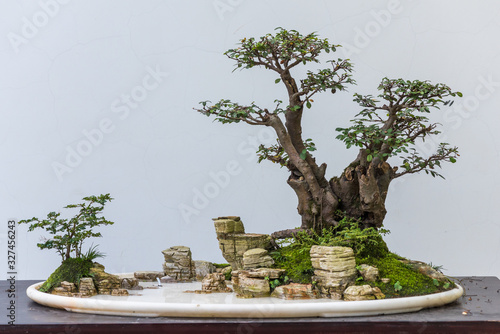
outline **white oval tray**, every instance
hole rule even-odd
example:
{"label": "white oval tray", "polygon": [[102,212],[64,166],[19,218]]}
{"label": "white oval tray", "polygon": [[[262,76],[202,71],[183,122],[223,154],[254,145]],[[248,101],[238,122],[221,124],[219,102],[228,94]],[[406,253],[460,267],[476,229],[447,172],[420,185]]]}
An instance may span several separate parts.
{"label": "white oval tray", "polygon": [[42,282],[30,286],[27,290],[28,297],[39,304],[72,312],[111,315],[151,317],[162,317],[237,318],[289,318],[312,317],[337,317],[368,316],[412,312],[418,311],[422,309],[440,306],[453,302],[462,296],[463,288],[459,285],[454,289],[439,293],[421,296],[364,301],[333,301],[328,299],[300,300],[287,301],[275,298],[237,299],[232,293],[216,293],[203,295],[181,292],[185,290],[192,290],[195,283],[186,283],[165,284],[157,290],[149,289],[131,291],[131,296],[105,296],[101,295],[88,298],[80,298],[59,296],[41,292],[36,289]]}

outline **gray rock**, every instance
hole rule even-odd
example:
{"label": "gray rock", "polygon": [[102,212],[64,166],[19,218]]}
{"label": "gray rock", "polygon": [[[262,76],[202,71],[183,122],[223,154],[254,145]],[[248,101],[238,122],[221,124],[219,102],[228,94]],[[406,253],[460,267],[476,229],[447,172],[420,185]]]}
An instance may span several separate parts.
{"label": "gray rock", "polygon": [[196,281],[200,281],[204,279],[206,275],[213,273],[216,271],[216,267],[210,262],[206,261],[194,261],[195,271]]}
{"label": "gray rock", "polygon": [[136,278],[122,278],[121,284],[121,288],[123,289],[132,290],[141,290],[144,288],[140,285],[139,284],[139,280]]}
{"label": "gray rock", "polygon": [[159,278],[160,278],[164,276],[164,273],[160,271],[136,271],[138,272],[134,272],[134,278],[138,280],[145,281],[156,281],[158,277]]}

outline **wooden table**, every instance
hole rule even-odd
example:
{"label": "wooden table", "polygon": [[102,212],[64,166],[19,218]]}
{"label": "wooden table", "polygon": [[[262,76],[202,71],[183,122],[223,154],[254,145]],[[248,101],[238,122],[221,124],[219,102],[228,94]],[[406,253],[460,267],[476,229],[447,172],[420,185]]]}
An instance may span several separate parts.
{"label": "wooden table", "polygon": [[[439,308],[427,309],[413,313],[380,316],[339,318],[254,319],[196,318],[153,318],[109,316],[75,313],[44,307],[33,302],[26,296],[25,291],[28,286],[41,280],[24,280],[15,282],[16,298],[9,298],[8,290],[10,286],[8,281],[0,281],[0,333],[44,333],[63,334],[100,333],[112,334],[139,333],[230,333],[241,334],[268,333],[429,333],[500,333],[500,280],[495,277],[458,277],[465,290],[465,295],[455,302]],[[9,325],[9,314],[12,300],[15,304],[15,325]]]}

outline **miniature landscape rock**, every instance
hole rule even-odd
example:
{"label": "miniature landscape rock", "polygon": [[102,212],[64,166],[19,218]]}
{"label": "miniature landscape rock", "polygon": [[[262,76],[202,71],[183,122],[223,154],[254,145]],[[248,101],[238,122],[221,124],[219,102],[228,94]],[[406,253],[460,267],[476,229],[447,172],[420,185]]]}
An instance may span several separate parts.
{"label": "miniature landscape rock", "polygon": [[449,281],[447,277],[443,274],[424,262],[411,260],[399,260],[403,263],[410,265],[412,269],[418,272],[431,278],[445,283]]}
{"label": "miniature landscape rock", "polygon": [[214,218],[214,224],[220,248],[224,257],[234,270],[242,269],[244,268],[243,259],[243,255],[247,250],[256,248],[269,249],[271,248],[270,236],[266,234],[259,234],[245,233],[244,225],[240,218],[241,217],[232,216],[228,217],[224,217]]}
{"label": "miniature landscape rock", "polygon": [[369,285],[364,285],[360,286],[349,286],[344,292],[344,300],[349,301],[371,300],[380,299],[384,299],[385,296],[378,287],[372,287]]}
{"label": "miniature landscape rock", "polygon": [[250,298],[269,297],[271,293],[269,282],[269,280],[279,279],[284,274],[285,270],[281,269],[263,268],[257,268],[259,269],[243,270],[238,270],[232,271],[232,283],[233,289],[238,298]]}
{"label": "miniature landscape rock", "polygon": [[140,284],[139,286],[139,281],[138,279],[134,277],[135,278],[122,278],[121,283],[121,287],[122,289],[133,290],[142,290],[143,288]]}
{"label": "miniature landscape rock", "polygon": [[197,281],[201,281],[207,276],[205,275],[213,273],[216,271],[216,267],[210,262],[208,261],[204,261],[196,260],[198,261],[194,261],[195,269],[195,276]]}
{"label": "miniature landscape rock", "polygon": [[89,269],[90,274],[93,278],[98,294],[117,295],[126,295],[128,294],[127,290],[121,288],[121,280],[118,276],[111,274],[105,272],[105,267],[98,263],[94,263],[93,267]]}
{"label": "miniature landscape rock", "polygon": [[192,256],[191,251],[189,247],[181,246],[174,246],[162,251],[165,261],[163,265],[164,273],[165,274],[161,276],[169,276],[173,278],[177,281],[192,281],[196,276],[195,269],[195,265],[192,260]]}
{"label": "miniature landscape rock", "polygon": [[202,281],[202,291],[219,292],[223,293],[228,292],[232,292],[232,289],[227,287],[225,280],[225,276],[223,274],[219,273],[210,273],[206,275]]}
{"label": "miniature landscape rock", "polygon": [[62,281],[59,287],[55,287],[52,291],[51,294],[62,296],[66,296],[71,297],[78,293],[76,286],[73,282]]}
{"label": "miniature landscape rock", "polygon": [[81,295],[81,297],[89,297],[93,296],[97,294],[97,290],[94,283],[93,279],[89,277],[84,277],[86,278],[81,278],[79,283],[78,290]]}
{"label": "miniature landscape rock", "polygon": [[274,265],[274,260],[268,255],[268,251],[264,249],[260,248],[253,248],[255,249],[250,249],[246,251],[243,255],[243,265],[244,269],[265,268],[270,267]]}
{"label": "miniature landscape rock", "polygon": [[350,285],[354,283],[357,276],[356,264],[353,249],[348,247],[338,247],[318,246],[316,245],[311,247],[310,256],[311,254],[311,261],[314,271],[313,281],[316,281],[322,297],[336,299],[340,299],[344,290]]}
{"label": "miniature landscape rock", "polygon": [[364,281],[369,282],[375,282],[379,280],[379,272],[378,268],[364,264],[361,264],[358,270]]}
{"label": "miniature landscape rock", "polygon": [[313,284],[306,284],[290,283],[292,284],[277,286],[270,296],[287,300],[292,300],[315,299],[320,297],[320,294],[318,290],[314,288]]}
{"label": "miniature landscape rock", "polygon": [[138,272],[134,272],[134,278],[141,281],[156,281],[158,277],[159,278],[160,278],[164,276],[164,272],[158,271],[136,271]]}

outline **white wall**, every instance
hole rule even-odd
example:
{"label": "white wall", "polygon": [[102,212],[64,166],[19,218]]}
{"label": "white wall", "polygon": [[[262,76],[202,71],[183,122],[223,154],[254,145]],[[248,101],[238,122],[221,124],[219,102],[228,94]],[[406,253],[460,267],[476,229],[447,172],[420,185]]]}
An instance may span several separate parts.
{"label": "white wall", "polygon": [[[221,54],[244,37],[259,37],[279,26],[307,33],[314,31],[347,48],[336,56],[350,58],[355,65],[357,85],[347,93],[320,96],[305,117],[305,136],[313,138],[318,146],[317,160],[328,162],[328,176],[337,176],[356,154],[335,140],[335,127],[348,125],[348,120],[359,110],[352,100],[352,93],[374,94],[381,77],[430,80],[445,83],[464,94],[464,98],[433,116],[443,124],[443,140],[460,147],[461,157],[456,164],[443,167],[444,181],[425,175],[411,176],[393,183],[387,202],[388,212],[385,225],[393,232],[386,238],[392,250],[404,256],[444,266],[448,275],[500,275],[500,227],[497,215],[500,159],[499,155],[500,47],[498,43],[500,3],[492,1],[316,1],[208,0],[204,1],[144,0],[77,0],[0,1],[0,202],[1,278],[7,271],[6,245],[8,220],[42,216],[91,194],[111,193],[115,200],[105,209],[105,216],[116,224],[102,229],[103,238],[94,241],[107,256],[103,261],[109,271],[161,270],[161,250],[174,245],[190,246],[195,258],[222,262],[211,219],[223,215],[241,215],[248,231],[267,233],[300,225],[294,194],[285,183],[287,173],[268,163],[257,164],[252,147],[271,140],[266,130],[241,124],[223,126],[191,110],[200,100],[228,98],[245,103],[253,101],[265,105],[284,96],[284,88],[274,84],[275,75],[262,69],[232,72],[233,62]],[[17,270],[21,279],[42,279],[51,273],[60,261],[55,252],[36,248],[41,231],[27,233],[26,225],[17,228]],[[229,167],[233,173],[227,183],[214,188],[213,175],[221,175]],[[186,219],[180,214],[180,204],[198,210]],[[203,203],[195,194],[208,190],[213,196]],[[436,146],[430,141],[422,151]]]}

